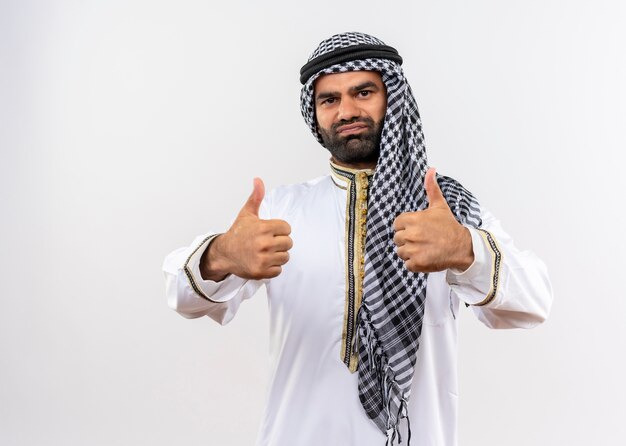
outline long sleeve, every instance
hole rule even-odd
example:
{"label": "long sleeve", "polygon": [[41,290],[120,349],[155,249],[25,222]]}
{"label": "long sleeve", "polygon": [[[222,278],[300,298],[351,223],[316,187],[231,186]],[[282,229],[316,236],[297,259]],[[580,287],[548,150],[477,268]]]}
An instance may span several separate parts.
{"label": "long sleeve", "polygon": [[242,301],[249,298],[255,293],[262,283],[261,281],[247,280],[234,275],[230,275],[220,282],[202,279],[199,268],[200,258],[212,240],[218,234],[211,233],[198,237],[187,247],[177,249],[168,255],[164,261],[163,268],[168,305],[184,317],[193,318],[207,316],[221,324],[225,324],[232,320]]}
{"label": "long sleeve", "polygon": [[457,298],[469,305],[480,321],[490,328],[531,328],[543,322],[548,316],[553,298],[551,286],[544,263],[532,252],[519,250],[514,244],[512,239],[502,228],[498,220],[489,211],[483,211],[482,216],[483,224],[479,229],[470,228],[475,258],[474,263],[464,272],[448,270],[446,279]]}
{"label": "long sleeve", "polygon": [[[214,232],[210,232],[202,236],[197,237],[189,246],[177,249],[169,254],[165,259],[162,267],[164,274],[167,300],[170,307],[186,318],[195,318],[207,316],[223,325],[233,319],[241,303],[253,296],[258,289],[267,280],[247,280],[231,274],[219,282],[203,279],[200,272],[200,259],[212,241],[218,234]],[[270,218],[269,205],[270,194],[262,201],[259,211],[259,217],[263,219]]]}

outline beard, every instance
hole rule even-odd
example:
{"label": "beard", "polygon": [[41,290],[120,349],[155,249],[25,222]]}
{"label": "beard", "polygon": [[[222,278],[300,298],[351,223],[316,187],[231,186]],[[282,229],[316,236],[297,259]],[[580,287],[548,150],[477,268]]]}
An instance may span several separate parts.
{"label": "beard", "polygon": [[[329,150],[334,159],[349,165],[377,161],[380,153],[380,141],[383,125],[383,121],[377,122],[370,118],[355,118],[348,121],[341,121],[332,125],[330,129],[324,129],[318,126],[321,137],[325,147]],[[366,124],[368,129],[358,134],[342,136],[337,133],[337,129],[342,126],[358,122]]]}

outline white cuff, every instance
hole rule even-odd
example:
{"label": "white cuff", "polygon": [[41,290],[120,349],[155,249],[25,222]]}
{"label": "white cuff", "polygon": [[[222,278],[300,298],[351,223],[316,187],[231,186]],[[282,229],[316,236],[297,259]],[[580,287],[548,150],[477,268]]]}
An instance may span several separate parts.
{"label": "white cuff", "polygon": [[[230,274],[224,279],[218,282],[211,280],[207,280],[203,279],[200,271],[200,261],[203,254],[209,246],[212,241],[220,234],[214,234],[207,237],[195,248],[187,259],[184,265],[184,270],[190,285],[194,292],[203,298],[212,302],[226,302],[236,295],[246,282],[246,280],[234,275]],[[219,291],[220,298],[214,297]]]}
{"label": "white cuff", "polygon": [[454,292],[467,304],[479,306],[486,305],[494,300],[497,294],[501,276],[502,253],[495,238],[487,230],[468,227],[472,238],[472,245],[474,256],[474,262],[464,271],[449,268],[446,273],[446,280]]}

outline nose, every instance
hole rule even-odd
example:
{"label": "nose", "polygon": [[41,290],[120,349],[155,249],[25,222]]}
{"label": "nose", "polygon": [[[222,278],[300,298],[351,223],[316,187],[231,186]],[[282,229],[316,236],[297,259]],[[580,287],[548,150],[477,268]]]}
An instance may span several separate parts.
{"label": "nose", "polygon": [[342,98],[338,108],[338,120],[343,120],[348,121],[356,117],[360,117],[361,112],[360,109],[353,98],[349,97],[347,98]]}

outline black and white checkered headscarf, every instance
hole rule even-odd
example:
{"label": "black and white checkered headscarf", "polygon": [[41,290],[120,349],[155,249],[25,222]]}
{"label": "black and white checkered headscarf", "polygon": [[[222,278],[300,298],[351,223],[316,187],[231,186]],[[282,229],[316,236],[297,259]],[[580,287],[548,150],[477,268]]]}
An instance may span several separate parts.
{"label": "black and white checkered headscarf", "polygon": [[[320,44],[301,71],[301,111],[306,122],[318,141],[322,143],[315,115],[314,82],[320,75],[360,70],[379,71],[387,90],[387,109],[380,142],[380,154],[368,196],[367,229],[365,248],[365,273],[362,304],[358,314],[359,396],[366,413],[387,436],[389,443],[394,443],[400,419],[407,417],[407,408],[422,325],[426,294],[427,274],[409,272],[396,252],[396,247],[393,241],[393,221],[401,213],[425,209],[428,204],[423,180],[428,169],[420,116],[413,94],[400,66],[402,60],[395,49],[385,45],[381,40],[362,33],[350,32],[332,36]],[[451,178],[438,176],[439,185],[454,215],[460,223],[476,227],[481,225],[479,205],[472,194]]]}

